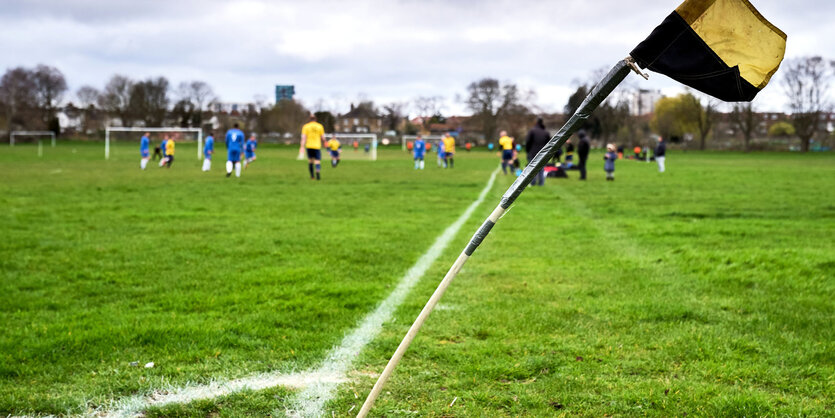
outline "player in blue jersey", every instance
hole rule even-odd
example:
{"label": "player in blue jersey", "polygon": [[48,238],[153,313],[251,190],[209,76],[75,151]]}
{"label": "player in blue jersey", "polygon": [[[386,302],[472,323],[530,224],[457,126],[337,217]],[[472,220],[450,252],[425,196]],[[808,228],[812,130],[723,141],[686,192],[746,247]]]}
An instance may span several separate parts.
{"label": "player in blue jersey", "polygon": [[203,164],[202,171],[206,172],[210,171],[211,167],[211,159],[214,152],[214,132],[210,132],[206,139],[203,150],[204,158]]}
{"label": "player in blue jersey", "polygon": [[433,145],[436,147],[437,158],[437,162],[439,167],[444,167],[444,155],[445,157],[443,141],[439,140]]}
{"label": "player in blue jersey", "polygon": [[245,157],[244,168],[247,168],[249,164],[250,164],[256,160],[256,156],[255,151],[257,147],[256,137],[254,133],[252,133],[249,139],[246,141],[244,149],[245,153]]}
{"label": "player in blue jersey", "polygon": [[164,166],[167,162],[168,158],[166,150],[166,146],[168,141],[168,139],[166,135],[160,145],[162,154],[162,158],[160,159],[159,166],[160,168]]}
{"label": "player in blue jersey", "polygon": [[417,135],[417,137],[413,145],[414,169],[424,169],[424,160],[426,148],[426,144],[424,140],[421,135]]}
{"label": "player in blue jersey", "polygon": [[228,158],[226,165],[227,177],[230,177],[234,167],[236,177],[240,177],[241,173],[241,154],[243,149],[245,137],[244,133],[239,129],[239,125],[235,123],[232,129],[228,130],[226,134],[226,143]]}
{"label": "player in blue jersey", "polygon": [[148,162],[150,158],[150,143],[149,136],[150,134],[146,132],[141,138],[140,151],[141,157],[141,161],[140,166],[142,170],[145,170]]}

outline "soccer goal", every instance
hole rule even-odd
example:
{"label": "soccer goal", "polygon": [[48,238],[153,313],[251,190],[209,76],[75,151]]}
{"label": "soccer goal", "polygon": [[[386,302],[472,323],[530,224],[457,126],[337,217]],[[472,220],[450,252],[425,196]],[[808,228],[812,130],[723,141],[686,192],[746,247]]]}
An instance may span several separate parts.
{"label": "soccer goal", "polygon": [[[362,160],[377,161],[377,149],[378,143],[376,134],[335,133],[337,134],[326,134],[323,140],[325,142],[335,135],[341,144],[341,151],[340,158],[347,160]],[[329,159],[327,154],[329,150],[323,143],[322,156],[323,161]],[[303,150],[296,159],[303,160],[307,159]]]}
{"label": "soccer goal", "polygon": [[203,160],[202,148],[203,144],[202,137],[202,129],[198,128],[162,127],[107,127],[105,138],[105,159],[110,159],[112,145],[129,141],[136,145],[137,153],[141,136],[145,133],[151,133],[151,150],[157,145],[161,143],[163,135],[167,135],[174,139],[176,143],[196,143],[197,147],[197,158]]}
{"label": "soccer goal", "polygon": [[[439,135],[423,135],[422,137],[428,146],[430,143],[432,147],[435,147],[443,137]],[[402,149],[407,152],[407,145],[409,142],[413,143],[417,139],[417,135],[402,135]]]}
{"label": "soccer goal", "polygon": [[14,146],[16,142],[20,142],[20,138],[31,138],[39,143],[41,139],[48,137],[51,138],[51,146],[54,147],[56,146],[56,137],[54,132],[50,131],[13,131],[10,135],[10,146]]}

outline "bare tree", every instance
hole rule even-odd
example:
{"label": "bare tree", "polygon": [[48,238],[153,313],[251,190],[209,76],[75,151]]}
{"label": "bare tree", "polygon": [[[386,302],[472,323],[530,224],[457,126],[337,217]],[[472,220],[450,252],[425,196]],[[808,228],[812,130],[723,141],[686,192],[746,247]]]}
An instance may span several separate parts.
{"label": "bare tree", "polygon": [[68,89],[64,75],[57,68],[40,64],[34,69],[33,78],[37,100],[37,104],[43,120],[51,129],[59,128],[55,113],[62,99],[64,94]]}
{"label": "bare tree", "polygon": [[833,77],[833,73],[829,63],[819,56],[793,59],[784,65],[783,86],[789,101],[789,107],[792,113],[792,121],[796,134],[800,139],[803,153],[809,151],[811,141],[818,129],[822,114],[832,108],[827,94]]}
{"label": "bare tree", "polygon": [[33,118],[34,109],[36,109],[37,103],[37,98],[35,94],[35,84],[32,72],[22,67],[19,67],[7,70],[0,81],[0,102],[3,106],[9,132],[19,127],[27,127],[36,122],[37,117]]}
{"label": "bare tree", "polygon": [[169,100],[168,96],[169,84],[168,80],[163,76],[136,83],[131,90],[129,105],[130,111],[136,118],[144,120],[146,126],[159,126],[163,124],[168,108]]}
{"label": "bare tree", "polygon": [[488,140],[495,136],[499,121],[511,106],[520,104],[520,95],[518,87],[514,84],[508,82],[501,84],[498,80],[490,78],[485,78],[476,82],[472,82],[467,88],[468,92],[468,97],[464,100],[468,107],[473,113],[473,118],[477,120],[482,126],[482,132]]}
{"label": "bare tree", "polygon": [[696,128],[700,141],[700,149],[705,151],[707,139],[713,127],[717,113],[718,101],[709,96],[705,96],[704,99],[698,97],[689,91],[683,97],[686,105],[683,109],[688,109],[687,116],[693,123]]}
{"label": "bare tree", "polygon": [[189,85],[191,93],[191,97],[195,105],[200,112],[204,111],[208,103],[215,99],[215,95],[212,88],[206,82],[200,81],[192,81]]}
{"label": "bare tree", "polygon": [[731,121],[736,129],[743,134],[745,152],[750,152],[750,141],[759,123],[759,119],[756,114],[752,102],[748,102],[746,103],[734,103],[732,109],[730,116]]}
{"label": "bare tree", "polygon": [[436,115],[440,115],[443,109],[443,104],[444,100],[442,96],[420,96],[413,100],[413,106],[417,114],[422,119],[422,126],[423,130],[428,132],[431,118]]}
{"label": "bare tree", "polygon": [[126,76],[116,74],[112,76],[106,85],[104,91],[100,96],[99,101],[99,106],[110,114],[119,118],[124,126],[129,127],[133,125],[133,119],[130,106],[131,98],[134,82]]}
{"label": "bare tree", "polygon": [[91,121],[95,106],[99,101],[101,94],[98,89],[88,85],[86,85],[79,88],[76,92],[76,96],[79,106],[82,110],[83,116],[83,122],[82,129],[84,133],[88,132],[91,128]]}
{"label": "bare tree", "polygon": [[[500,124],[501,128],[509,133],[510,136],[516,138],[517,143],[521,143],[526,133],[534,124],[536,117],[530,108],[522,104],[513,104],[506,109],[501,119]],[[489,142],[492,138],[486,138]]]}
{"label": "bare tree", "polygon": [[196,122],[198,110],[190,100],[181,98],[175,104],[170,115],[175,119],[177,124],[182,127],[192,127]]}
{"label": "bare tree", "polygon": [[400,125],[400,123],[404,118],[404,110],[406,106],[405,103],[399,102],[393,102],[383,106],[383,125],[385,130],[392,130],[397,131]]}

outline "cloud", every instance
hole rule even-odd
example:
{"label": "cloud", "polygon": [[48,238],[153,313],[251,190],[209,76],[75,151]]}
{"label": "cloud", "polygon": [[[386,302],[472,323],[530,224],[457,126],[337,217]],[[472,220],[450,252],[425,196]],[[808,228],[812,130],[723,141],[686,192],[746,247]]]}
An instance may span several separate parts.
{"label": "cloud", "polygon": [[[0,68],[46,63],[62,69],[73,89],[85,84],[101,87],[112,74],[121,73],[136,78],[165,75],[174,83],[198,78],[208,82],[225,101],[249,101],[256,95],[271,96],[274,84],[295,84],[300,99],[311,105],[319,99],[344,107],[361,92],[378,102],[410,100],[417,96],[446,96],[448,112],[464,112],[463,105],[453,99],[472,81],[489,76],[536,90],[540,107],[555,111],[561,109],[578,80],[587,80],[594,71],[615,64],[678,4],[648,4],[639,0],[558,1],[442,1],[384,0],[280,2],[264,1],[155,1],[33,0],[0,5]],[[755,3],[761,12],[789,34],[788,57],[811,54],[834,57],[835,25],[828,25],[828,16],[835,15],[835,2],[816,0],[762,0]],[[638,86],[667,91],[681,91],[676,83],[657,75]],[[780,90],[769,86],[763,108],[782,108]]]}

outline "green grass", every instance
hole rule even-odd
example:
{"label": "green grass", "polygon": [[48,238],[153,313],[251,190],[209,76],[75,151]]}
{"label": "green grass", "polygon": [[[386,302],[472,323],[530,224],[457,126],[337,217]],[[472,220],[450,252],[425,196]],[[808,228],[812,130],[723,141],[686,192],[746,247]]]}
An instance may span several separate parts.
{"label": "green grass", "polygon": [[[668,172],[660,176],[652,164],[618,161],[615,182],[605,182],[599,155],[593,154],[589,181],[549,179],[547,187],[527,190],[465,267],[406,355],[375,407],[375,415],[456,416],[645,415],[822,416],[835,414],[835,301],[835,155],[678,153],[668,157]],[[116,399],[162,387],[269,371],[296,371],[319,365],[325,352],[385,297],[402,275],[477,195],[497,162],[491,152],[462,153],[454,170],[437,170],[431,157],[424,172],[415,173],[404,153],[385,151],[378,162],[346,161],[336,171],[324,166],[322,183],[306,179],[306,163],[295,161],[295,149],[263,146],[257,162],[239,180],[223,178],[221,157],[210,174],[200,172],[194,149],[180,144],[174,169],[139,172],[133,146],[116,146],[112,161],[103,162],[101,144],[71,143],[48,149],[40,160],[31,145],[0,150],[4,179],[0,187],[0,264],[2,300],[0,307],[0,414],[61,414],[82,412]],[[351,382],[341,386],[329,408],[338,416],[353,415],[424,302],[480,222],[487,216],[513,178],[501,177],[487,199],[375,342],[357,360]],[[147,411],[151,416],[211,416],[282,415],[294,393],[278,388]],[[128,365],[132,361],[157,363],[153,370]]]}

